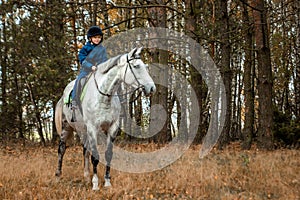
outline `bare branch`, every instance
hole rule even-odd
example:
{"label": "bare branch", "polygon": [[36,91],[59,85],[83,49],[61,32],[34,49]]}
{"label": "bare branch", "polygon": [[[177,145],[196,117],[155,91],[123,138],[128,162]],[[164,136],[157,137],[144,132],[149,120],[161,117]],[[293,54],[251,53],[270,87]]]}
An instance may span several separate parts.
{"label": "bare branch", "polygon": [[185,15],[183,13],[174,8],[170,6],[164,5],[143,5],[127,6],[118,5],[116,6],[112,6],[112,8],[128,9],[132,9],[147,8],[159,7],[166,8],[170,10],[174,11],[181,15]]}

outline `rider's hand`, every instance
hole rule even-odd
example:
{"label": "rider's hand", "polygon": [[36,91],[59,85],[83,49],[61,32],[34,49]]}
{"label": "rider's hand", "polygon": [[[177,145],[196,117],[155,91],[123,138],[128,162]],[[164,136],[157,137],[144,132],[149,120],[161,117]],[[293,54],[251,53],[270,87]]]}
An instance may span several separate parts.
{"label": "rider's hand", "polygon": [[96,66],[92,66],[92,71],[96,71],[97,69],[97,67]]}

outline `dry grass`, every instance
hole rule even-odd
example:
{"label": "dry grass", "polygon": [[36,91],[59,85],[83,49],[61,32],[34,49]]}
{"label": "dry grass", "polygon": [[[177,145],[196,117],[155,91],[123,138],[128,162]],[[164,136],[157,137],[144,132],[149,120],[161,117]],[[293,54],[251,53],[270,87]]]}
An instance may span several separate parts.
{"label": "dry grass", "polygon": [[[171,165],[159,171],[141,174],[132,174],[111,170],[113,187],[107,189],[100,185],[100,191],[91,191],[91,186],[83,181],[83,167],[81,147],[75,146],[68,148],[64,161],[62,178],[58,181],[54,176],[57,160],[56,148],[46,147],[1,146],[0,157],[0,199],[48,199],[132,199],[198,199],[219,200],[250,199],[254,200],[269,199],[300,200],[300,150],[278,150],[271,152],[266,152],[254,150],[248,151],[241,151],[236,143],[222,152],[214,150],[202,160],[198,159],[199,146],[194,146],[185,153],[183,157]],[[98,174],[103,182],[104,166],[100,163]]]}

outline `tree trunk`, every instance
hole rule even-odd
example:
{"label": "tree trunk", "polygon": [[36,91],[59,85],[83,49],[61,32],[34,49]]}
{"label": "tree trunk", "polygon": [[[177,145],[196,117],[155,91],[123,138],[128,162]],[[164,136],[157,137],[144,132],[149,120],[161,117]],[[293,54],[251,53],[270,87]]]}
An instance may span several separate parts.
{"label": "tree trunk", "polygon": [[[8,54],[8,50],[6,46],[7,45],[3,45],[5,46],[2,46],[0,51],[0,55],[1,63],[0,61],[1,67],[1,97],[0,97],[2,105],[1,106],[1,113],[2,113],[0,117],[1,122],[0,129],[0,135],[2,136],[1,138],[7,137],[6,136],[6,132],[7,126],[5,122],[7,111],[7,94],[6,90],[7,80],[7,70]],[[6,22],[5,17],[2,17],[2,21],[1,25],[2,25],[1,31],[3,42],[4,43],[2,44],[7,44],[6,31]]]}
{"label": "tree trunk", "polygon": [[[186,12],[185,16],[186,22],[185,26],[186,32],[187,35],[193,39],[197,41],[197,37],[195,36],[196,28],[197,17],[196,10],[195,0],[189,0],[185,1]],[[196,94],[198,102],[191,102],[194,103],[198,103],[199,109],[199,113],[203,113],[202,112],[202,106],[203,92],[202,90],[203,86],[203,82],[202,77],[199,73],[194,67],[190,67],[191,83],[192,87],[194,90]],[[199,144],[205,134],[206,129],[202,127],[202,115],[200,114],[199,119],[199,123],[197,132],[194,141],[195,144]],[[190,53],[192,54],[194,53],[193,48],[195,47],[190,47]],[[191,105],[192,109],[195,106]]]}
{"label": "tree trunk", "polygon": [[58,142],[59,137],[58,133],[56,129],[55,120],[55,116],[56,112],[55,108],[56,108],[57,101],[53,101],[53,113],[52,128],[52,137],[51,141],[54,145],[56,142],[57,140]]}
{"label": "tree trunk", "polygon": [[300,1],[295,1],[295,6],[297,15],[296,16],[296,23],[297,21],[296,30],[297,28],[296,34],[297,32],[296,39],[295,51],[296,53],[296,67],[295,84],[295,113],[297,122],[300,123]]}
{"label": "tree trunk", "polygon": [[[254,41],[253,40],[253,29],[252,27],[248,28],[247,26],[245,36],[245,53],[244,76],[244,88],[245,102],[244,100],[245,108],[245,114],[244,112],[245,122],[243,132],[242,141],[243,139],[242,148],[245,149],[250,149],[252,142],[253,137],[254,117],[254,74],[253,59],[254,59],[252,50]],[[243,5],[243,14],[244,24],[249,25],[250,25],[250,20],[249,16],[248,7],[245,5]]]}
{"label": "tree trunk", "polygon": [[[163,107],[166,112],[168,108],[167,104],[168,96],[168,89],[166,88],[168,84],[168,69],[161,69],[157,68],[153,69],[154,75],[158,76],[157,79],[165,85],[157,85],[157,91],[151,99],[151,105],[157,104]],[[151,123],[150,125],[155,126],[160,123],[164,122],[163,128],[153,138],[154,142],[165,143],[171,140],[171,133],[169,128],[170,124],[169,119],[165,120],[160,118],[156,113],[151,113]],[[148,9],[149,16],[149,20],[150,26],[155,27],[161,27],[166,28],[166,9],[164,8],[153,7]],[[152,52],[152,63],[158,63],[163,64],[160,66],[167,66],[168,58],[168,52],[163,50],[157,50],[154,52]],[[161,5],[165,5],[164,4],[163,0],[155,1],[150,0],[150,4],[154,4],[157,3]]]}
{"label": "tree trunk", "polygon": [[[151,98],[151,105],[155,105],[156,104],[162,106],[165,111],[169,110],[168,109],[168,89],[166,88],[168,84],[168,70],[166,69],[160,69],[161,66],[160,66],[152,70],[153,74],[155,74],[160,83],[163,83],[163,85],[156,85],[156,89],[157,89],[156,93]],[[155,113],[151,112],[151,117],[150,130],[153,130],[151,126],[157,126],[157,124],[164,123],[164,124],[162,128],[152,139],[156,142],[164,144],[172,139],[170,129],[168,128],[170,125],[170,119],[166,119],[160,118],[163,116],[158,115]],[[167,56],[168,52],[162,50],[158,50],[158,52],[153,55],[152,54],[153,63],[158,63],[162,64],[162,66],[167,66]]]}
{"label": "tree trunk", "polygon": [[219,139],[218,148],[221,149],[227,144],[229,143],[229,137],[231,126],[231,119],[232,113],[231,109],[232,105],[232,96],[231,92],[232,80],[232,71],[230,67],[230,57],[231,59],[230,51],[231,47],[229,37],[230,30],[229,29],[229,21],[227,0],[218,0],[216,1],[217,7],[216,7],[218,15],[217,13],[217,15],[219,23],[220,23],[219,30],[222,35],[221,42],[221,62],[220,66],[221,70],[221,74],[223,79],[226,93],[227,111],[225,117],[225,121],[223,129]]}
{"label": "tree trunk", "polygon": [[273,85],[272,78],[271,63],[269,43],[269,35],[267,23],[267,11],[264,0],[253,0],[252,2],[254,10],[253,11],[254,22],[255,32],[255,37],[257,56],[258,78],[257,82],[258,86],[258,100],[259,104],[258,119],[258,147],[265,149],[273,149],[273,137],[272,128],[273,122],[272,91]]}
{"label": "tree trunk", "polygon": [[41,114],[35,97],[33,88],[30,83],[26,83],[30,98],[33,108],[35,116],[35,119],[37,123],[37,131],[40,138],[40,142],[45,146],[46,142],[44,137],[43,134],[43,127],[41,119]]}

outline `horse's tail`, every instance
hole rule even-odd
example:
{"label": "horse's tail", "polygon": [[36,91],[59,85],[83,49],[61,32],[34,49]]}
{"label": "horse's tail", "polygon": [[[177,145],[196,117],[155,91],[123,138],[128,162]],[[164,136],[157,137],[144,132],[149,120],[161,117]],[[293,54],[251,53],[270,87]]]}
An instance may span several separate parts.
{"label": "horse's tail", "polygon": [[55,121],[56,129],[58,134],[61,135],[62,131],[62,116],[63,112],[62,114],[63,108],[63,98],[62,98],[57,102],[55,110]]}

